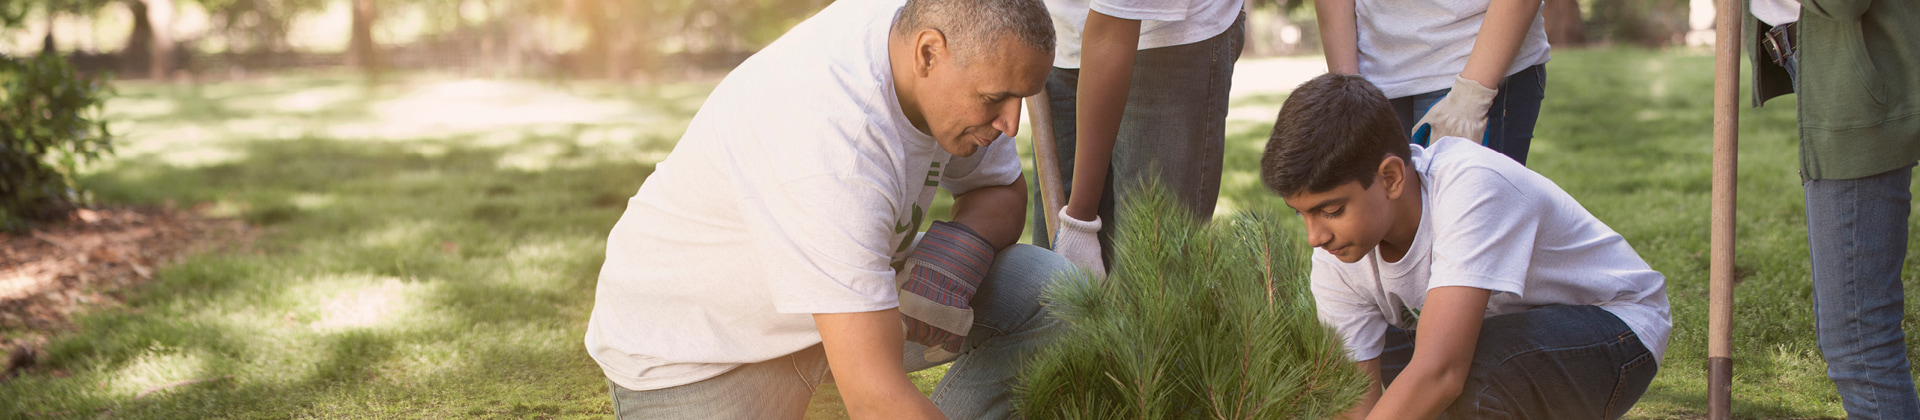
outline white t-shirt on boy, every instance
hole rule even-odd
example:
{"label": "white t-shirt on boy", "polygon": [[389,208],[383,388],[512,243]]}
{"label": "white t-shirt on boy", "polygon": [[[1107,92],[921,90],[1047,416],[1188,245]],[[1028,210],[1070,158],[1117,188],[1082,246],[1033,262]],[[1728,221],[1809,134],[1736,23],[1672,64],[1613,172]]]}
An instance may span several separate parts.
{"label": "white t-shirt on boy", "polygon": [[612,382],[633,390],[660,389],[709,379],[743,364],[770,360],[822,342],[810,314],[864,312],[898,307],[895,268],[904,262],[917,231],[932,216],[926,213],[938,185],[958,195],[979,187],[1011,184],[1021,170],[1012,140],[1004,137],[968,158],[955,158],[910,124],[896,100],[887,49],[888,33],[904,0],[841,0],[825,8],[737,67],[715,88],[667,159],[649,176],[611,232],[584,344]]}
{"label": "white t-shirt on boy", "polygon": [[1491,290],[1486,316],[1509,314],[1552,304],[1597,306],[1620,318],[1658,359],[1662,359],[1672,324],[1663,275],[1651,269],[1621,236],[1602,223],[1553,182],[1496,152],[1463,138],[1445,137],[1426,148],[1412,146],[1412,162],[1422,181],[1422,217],[1409,252],[1397,262],[1383,261],[1377,249],[1353,264],[1344,263],[1323,249],[1314,250],[1311,283],[1320,319],[1340,334],[1353,361],[1375,360],[1383,350],[1383,334],[1388,325],[1415,330],[1427,290],[1442,286],[1465,286]]}

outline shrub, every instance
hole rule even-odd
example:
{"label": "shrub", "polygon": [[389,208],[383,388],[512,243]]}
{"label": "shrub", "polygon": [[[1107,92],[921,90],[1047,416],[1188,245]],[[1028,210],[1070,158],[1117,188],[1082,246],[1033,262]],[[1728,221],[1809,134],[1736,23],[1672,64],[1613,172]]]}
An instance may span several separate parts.
{"label": "shrub", "polygon": [[1232,419],[1326,418],[1348,409],[1362,394],[1369,381],[1345,356],[1336,334],[1317,320],[1308,282],[1309,270],[1304,251],[1279,228],[1271,215],[1247,215],[1206,225],[1185,212],[1164,190],[1152,186],[1129,196],[1122,215],[1127,222],[1116,235],[1114,271],[1102,282],[1081,273],[1069,274],[1044,295],[1050,311],[1072,327],[1039,355],[1022,374],[1017,405],[1028,419],[1118,419],[1205,418]]}
{"label": "shrub", "polygon": [[108,90],[104,76],[77,74],[64,58],[54,54],[41,54],[34,57],[0,56],[0,229],[21,230],[30,222],[51,219],[88,202],[88,194],[75,183],[73,176],[81,165],[92,162],[112,153],[112,137],[105,122],[97,119]]}

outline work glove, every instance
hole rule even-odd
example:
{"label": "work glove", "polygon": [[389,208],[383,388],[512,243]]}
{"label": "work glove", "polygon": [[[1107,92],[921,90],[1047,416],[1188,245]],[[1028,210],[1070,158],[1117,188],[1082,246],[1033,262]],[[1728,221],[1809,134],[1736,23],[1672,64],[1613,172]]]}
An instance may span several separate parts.
{"label": "work glove", "polygon": [[1415,143],[1425,146],[1431,145],[1430,139],[1452,136],[1485,143],[1484,135],[1491,103],[1497,94],[1496,90],[1487,88],[1474,81],[1457,76],[1450,92],[1432,106],[1414,126],[1412,137]]}
{"label": "work glove", "polygon": [[929,363],[948,360],[960,352],[973,323],[973,311],[968,304],[987,274],[995,254],[993,245],[972,229],[961,224],[935,220],[908,258],[896,281],[901,283],[899,301],[907,340],[928,346],[923,356]]}
{"label": "work glove", "polygon": [[1096,236],[1102,226],[1101,219],[1096,215],[1092,221],[1082,221],[1069,216],[1063,206],[1058,216],[1059,229],[1052,241],[1052,249],[1069,261],[1094,274],[1096,279],[1102,279],[1106,276],[1101,245]]}

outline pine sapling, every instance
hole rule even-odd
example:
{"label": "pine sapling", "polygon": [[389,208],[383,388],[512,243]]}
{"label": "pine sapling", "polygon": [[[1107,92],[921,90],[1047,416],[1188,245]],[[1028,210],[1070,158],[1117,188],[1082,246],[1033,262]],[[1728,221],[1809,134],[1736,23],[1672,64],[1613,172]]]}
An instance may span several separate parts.
{"label": "pine sapling", "polygon": [[1114,246],[1114,267],[1105,281],[1077,271],[1065,275],[1043,296],[1052,314],[1072,326],[1023,370],[1016,404],[1029,419],[1148,419],[1181,418],[1246,419],[1327,418],[1352,407],[1369,382],[1345,356],[1336,334],[1316,320],[1308,279],[1310,268],[1304,251],[1280,229],[1272,215],[1250,214],[1207,223],[1188,213],[1164,189],[1152,184],[1127,196]]}

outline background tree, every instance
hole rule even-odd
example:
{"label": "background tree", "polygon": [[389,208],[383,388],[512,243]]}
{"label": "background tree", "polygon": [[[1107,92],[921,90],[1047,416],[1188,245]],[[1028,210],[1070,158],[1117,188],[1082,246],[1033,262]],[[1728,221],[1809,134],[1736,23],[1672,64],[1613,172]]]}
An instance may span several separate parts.
{"label": "background tree", "polygon": [[1557,47],[1568,46],[1578,46],[1586,44],[1585,26],[1581,16],[1581,10],[1577,0],[1545,0],[1542,11],[1545,27],[1550,44]]}
{"label": "background tree", "polygon": [[132,28],[126,45],[121,54],[122,72],[129,74],[140,74],[152,78],[163,78],[176,64],[172,59],[175,54],[175,46],[171,32],[175,5],[173,0],[123,0],[133,18]]}
{"label": "background tree", "polygon": [[[198,2],[211,16],[217,33],[225,39],[229,52],[261,55],[288,52],[290,48],[288,38],[293,23],[296,18],[308,14],[325,10],[328,0],[191,0]],[[147,0],[166,2],[172,0]]]}
{"label": "background tree", "polygon": [[377,18],[377,6],[375,0],[351,0],[351,24],[348,56],[348,65],[359,67],[369,74],[377,74],[383,64],[376,44],[372,35],[372,29]]}
{"label": "background tree", "polygon": [[[112,154],[112,136],[100,115],[108,87],[99,75],[78,75],[61,55],[45,51],[34,57],[0,56],[0,229],[17,230],[28,227],[31,222],[59,218],[69,210],[88,203],[89,195],[72,178],[81,166]],[[26,19],[26,12],[36,4],[15,0],[0,0],[0,35],[15,32]],[[88,5],[83,3],[50,1],[37,4],[49,11]]]}
{"label": "background tree", "polygon": [[1686,0],[1592,0],[1586,25],[1588,38],[1655,47],[1679,44],[1687,30],[1688,4]]}

